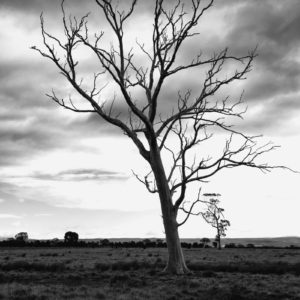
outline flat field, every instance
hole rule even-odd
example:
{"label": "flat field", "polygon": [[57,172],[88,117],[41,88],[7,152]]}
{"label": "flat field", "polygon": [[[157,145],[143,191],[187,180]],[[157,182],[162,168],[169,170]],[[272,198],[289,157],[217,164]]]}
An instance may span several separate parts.
{"label": "flat field", "polygon": [[151,248],[143,249],[129,248],[125,249],[97,248],[0,248],[0,299],[117,299],[122,300],[146,299],[150,300],[165,299],[254,299],[258,300],[271,299],[300,299],[300,249],[223,249],[219,251],[215,249],[190,249],[184,251],[188,265],[192,270],[191,274],[183,276],[175,276],[167,275],[161,272],[166,261],[166,249]]}

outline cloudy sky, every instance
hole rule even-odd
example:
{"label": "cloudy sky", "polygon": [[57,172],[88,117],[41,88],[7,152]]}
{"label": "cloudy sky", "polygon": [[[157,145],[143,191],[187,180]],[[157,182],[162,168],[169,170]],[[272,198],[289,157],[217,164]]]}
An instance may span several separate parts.
{"label": "cloudy sky", "polygon": [[[76,230],[81,237],[163,237],[163,230],[158,198],[148,193],[132,174],[132,170],[140,174],[144,174],[146,165],[129,139],[120,132],[104,123],[94,115],[73,113],[58,106],[45,96],[53,88],[63,97],[73,93],[71,88],[52,64],[29,48],[33,45],[41,46],[39,15],[43,10],[46,26],[49,31],[60,36],[62,32],[60,6],[60,0],[0,0],[0,7],[0,192],[0,236],[11,236],[20,231],[27,231],[32,238],[62,238],[66,230]],[[207,56],[228,46],[233,54],[246,53],[258,45],[259,55],[247,80],[226,90],[235,98],[244,90],[244,101],[248,108],[244,121],[236,125],[248,134],[263,134],[262,142],[271,141],[282,147],[275,152],[268,154],[264,159],[272,164],[285,165],[300,171],[300,37],[300,8],[298,0],[216,0],[214,5],[199,23],[200,36],[187,44],[180,59],[189,59],[201,49]],[[227,216],[232,224],[227,237],[300,236],[299,207],[299,175],[278,169],[267,175],[255,170],[232,169],[218,175],[202,188],[203,192],[219,192]],[[152,6],[150,1],[140,0],[127,29],[128,41],[135,41],[135,37],[147,44],[147,39],[151,38]],[[76,15],[91,11],[90,22],[92,28],[108,29],[99,10],[93,0],[67,0],[66,8]],[[216,233],[199,217],[194,217],[181,230],[181,237],[212,237]],[[165,87],[163,94],[167,104],[177,95],[178,89],[197,88],[195,73],[180,78]],[[90,54],[84,53],[81,57],[82,74],[88,76],[89,71],[97,67]],[[114,87],[110,86],[104,96],[114,92]],[[109,33],[106,42],[111,42]]]}

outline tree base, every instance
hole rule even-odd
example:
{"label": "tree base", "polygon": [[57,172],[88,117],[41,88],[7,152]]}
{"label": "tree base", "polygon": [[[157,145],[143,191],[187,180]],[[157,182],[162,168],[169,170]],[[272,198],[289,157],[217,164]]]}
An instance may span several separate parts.
{"label": "tree base", "polygon": [[171,265],[169,264],[164,268],[163,273],[167,274],[176,275],[182,275],[189,274],[193,273],[186,267],[188,266],[182,265]]}

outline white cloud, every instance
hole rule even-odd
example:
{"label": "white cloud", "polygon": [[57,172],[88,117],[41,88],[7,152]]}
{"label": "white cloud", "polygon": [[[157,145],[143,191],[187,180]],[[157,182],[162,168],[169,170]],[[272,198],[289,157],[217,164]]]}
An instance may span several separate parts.
{"label": "white cloud", "polygon": [[34,216],[39,217],[47,217],[52,216],[52,214],[46,213],[37,213],[39,214],[35,214]]}
{"label": "white cloud", "polygon": [[18,227],[22,224],[21,223],[20,221],[15,221],[17,222],[13,222],[12,225],[16,227]]}
{"label": "white cloud", "polygon": [[0,219],[18,219],[22,218],[22,216],[10,214],[0,214]]}

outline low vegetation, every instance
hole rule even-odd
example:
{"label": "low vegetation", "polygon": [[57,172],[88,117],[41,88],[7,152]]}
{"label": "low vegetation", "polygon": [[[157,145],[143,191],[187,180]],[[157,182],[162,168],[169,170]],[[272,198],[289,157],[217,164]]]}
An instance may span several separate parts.
{"label": "low vegetation", "polygon": [[[60,247],[65,248],[65,247],[92,248],[107,248],[105,247],[116,248],[167,248],[167,244],[164,240],[160,239],[153,240],[149,239],[140,240],[122,241],[111,241],[107,239],[97,240],[92,241],[80,240],[78,238],[78,234],[74,232],[67,232],[63,241],[56,238],[51,240],[30,240],[14,239],[12,238],[0,241],[0,247],[31,247],[56,248]],[[223,248],[248,248],[271,249],[279,249],[283,248],[290,249],[300,249],[299,241],[297,240],[296,245],[290,244],[284,246],[281,242],[281,245],[260,244],[256,245],[252,243],[225,243]],[[199,248],[217,248],[220,244],[207,238],[203,238],[198,241],[185,242],[181,242],[181,247],[186,249]],[[268,243],[268,240],[264,241]]]}
{"label": "low vegetation", "polygon": [[197,248],[185,249],[187,264],[192,271],[189,275],[177,276],[164,274],[162,270],[166,263],[167,248],[115,248],[107,247],[41,247],[27,247],[1,248],[0,257],[0,299],[131,299],[223,299],[300,299],[300,249],[291,249],[225,248],[222,252],[212,248]]}

